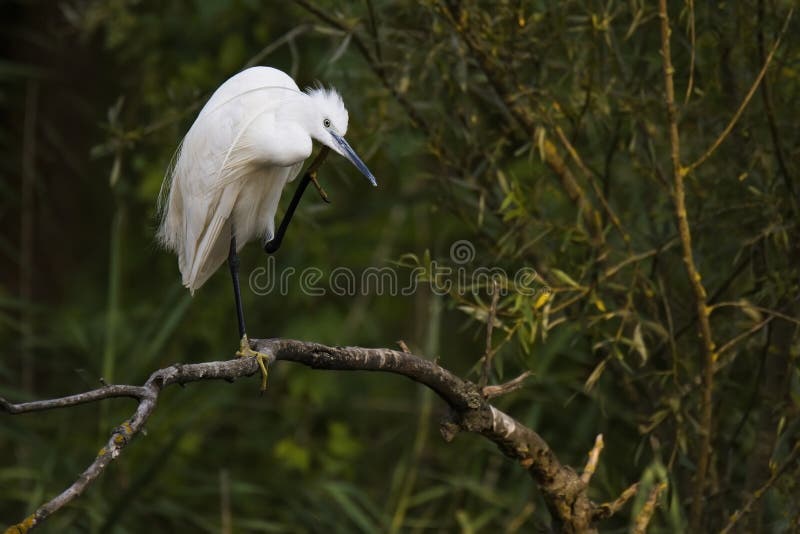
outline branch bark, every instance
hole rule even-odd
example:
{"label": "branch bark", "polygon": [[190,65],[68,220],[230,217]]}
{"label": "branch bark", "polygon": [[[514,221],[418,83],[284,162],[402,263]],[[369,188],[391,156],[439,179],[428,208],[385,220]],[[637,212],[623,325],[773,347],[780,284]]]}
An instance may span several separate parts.
{"label": "branch bark", "polygon": [[710,323],[710,313],[707,303],[707,293],[694,260],[691,232],[686,208],[684,182],[686,171],[681,164],[679,132],[673,80],[674,69],[671,59],[670,41],[671,29],[666,0],[659,0],[659,13],[661,32],[661,46],[665,94],[665,102],[668,124],[673,183],[673,198],[677,226],[682,247],[684,265],[693,296],[698,318],[699,333],[702,341],[703,363],[703,391],[700,421],[701,442],[698,456],[690,523],[692,531],[698,531],[702,512],[703,498],[710,457],[711,438],[713,417],[712,408],[712,401],[714,382],[714,365],[718,356],[713,338]]}
{"label": "branch bark", "polygon": [[[564,533],[596,532],[595,523],[617,511],[606,505],[597,505],[587,497],[587,484],[572,468],[561,464],[546,442],[534,431],[490,404],[476,384],[462,379],[432,361],[404,352],[382,348],[332,347],[315,343],[284,339],[251,339],[251,348],[269,356],[270,364],[279,361],[295,362],[316,369],[348,371],[379,371],[401,375],[430,388],[450,407],[450,413],[441,424],[441,434],[449,442],[461,431],[477,433],[495,443],[502,453],[519,463],[537,483],[550,511],[557,530]],[[50,516],[82,494],[122,452],[134,436],[140,432],[156,407],[160,392],[167,386],[206,380],[220,380],[233,381],[238,378],[252,376],[260,371],[255,358],[238,358],[233,360],[191,364],[177,364],[155,371],[142,386],[110,385],[83,393],[55,399],[15,404],[0,398],[0,410],[10,414],[22,414],[45,410],[69,407],[110,398],[125,397],[137,399],[138,405],[133,415],[113,431],[108,441],[85,471],[63,492],[41,506],[31,515],[8,529],[6,533],[23,534],[40,525]]]}

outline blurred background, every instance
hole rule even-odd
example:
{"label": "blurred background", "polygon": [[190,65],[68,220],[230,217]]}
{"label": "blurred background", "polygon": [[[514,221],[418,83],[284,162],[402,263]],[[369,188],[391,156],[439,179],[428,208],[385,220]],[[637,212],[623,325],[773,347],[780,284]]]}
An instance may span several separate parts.
{"label": "blurred background", "polygon": [[[704,357],[697,333],[697,306],[687,278],[676,225],[657,6],[641,1],[410,2],[401,0],[264,2],[243,0],[6,0],[1,2],[0,115],[0,396],[17,401],[68,395],[107,383],[140,384],[160,366],[230,358],[239,344],[229,278],[222,268],[192,299],[181,285],[176,259],[154,243],[157,195],[171,156],[205,100],[224,80],[249,65],[272,65],[290,74],[302,88],[320,81],[341,91],[351,119],[347,137],[379,180],[375,190],[342,158],[329,156],[319,176],[333,203],[326,205],[309,189],[275,260],[276,273],[315,267],[323,271],[322,288],[333,268],[391,267],[403,288],[413,271],[430,281],[438,266],[535,270],[546,293],[512,287],[498,299],[492,338],[493,383],[533,371],[524,388],[496,401],[496,405],[542,434],[563,462],[580,470],[598,432],[607,442],[589,494],[596,502],[614,500],[624,488],[641,479],[641,492],[600,530],[627,532],[653,485],[667,481],[650,532],[717,531],[760,490],[740,526],[742,532],[784,532],[800,530],[798,442],[798,191],[800,187],[800,28],[790,0],[669,1],[682,162],[696,161],[719,136],[747,95],[784,29],[762,82],[721,147],[685,179],[696,266],[707,291],[717,355],[713,385],[703,382]],[[272,369],[268,391],[259,398],[257,379],[166,389],[146,429],[94,486],[41,527],[42,532],[304,532],[541,531],[550,519],[532,479],[479,436],[462,435],[448,445],[437,435],[444,404],[409,380],[379,374],[322,372],[281,363]],[[368,290],[311,297],[294,278],[285,293],[243,290],[250,337],[286,337],[331,344],[397,348],[397,340],[467,379],[478,380],[491,304],[486,280],[441,294],[424,283],[408,295]],[[71,483],[135,406],[128,400],[116,400],[59,411],[0,418],[0,520],[15,523]],[[252,243],[242,255],[243,278],[268,264],[263,251]],[[707,434],[711,440],[704,486],[697,488],[698,453]],[[475,253],[467,262],[451,256],[451,246],[466,239]],[[703,399],[709,387],[714,419],[704,420]]]}

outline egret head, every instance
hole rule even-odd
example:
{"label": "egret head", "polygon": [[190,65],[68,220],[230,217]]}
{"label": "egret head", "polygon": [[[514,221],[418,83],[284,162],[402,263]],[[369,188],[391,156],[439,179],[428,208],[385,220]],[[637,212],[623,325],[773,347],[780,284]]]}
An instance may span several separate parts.
{"label": "egret head", "polygon": [[348,127],[348,114],[341,97],[334,89],[319,88],[307,89],[306,93],[311,101],[312,121],[310,136],[348,160],[364,174],[373,186],[377,186],[376,179],[364,163],[344,138]]}

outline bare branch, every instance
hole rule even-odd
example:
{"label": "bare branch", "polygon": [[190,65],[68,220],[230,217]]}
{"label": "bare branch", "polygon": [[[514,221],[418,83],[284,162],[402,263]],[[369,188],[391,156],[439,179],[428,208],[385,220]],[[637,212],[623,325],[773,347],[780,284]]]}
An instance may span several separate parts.
{"label": "bare branch", "polygon": [[21,414],[52,409],[68,407],[109,398],[126,397],[135,398],[140,402],[132,417],[113,430],[108,442],[97,454],[95,459],[76,481],[59,495],[42,505],[31,515],[16,525],[10,527],[9,531],[22,534],[40,525],[45,519],[82,494],[103,472],[113,460],[117,458],[133,437],[140,432],[156,407],[158,395],[163,387],[177,383],[182,384],[201,380],[216,379],[233,380],[238,377],[253,375],[258,367],[254,358],[186,365],[177,364],[154,372],[142,387],[118,385],[107,386],[81,394],[51,400],[14,404],[0,398],[0,408],[11,414]]}
{"label": "bare branch", "polygon": [[687,167],[681,169],[681,174],[686,175],[701,165],[711,156],[727,137],[733,129],[761,83],[787,29],[795,8],[791,8],[786,18],[782,29],[767,57],[762,68],[739,107],[726,126],[717,138],[701,157]]}
{"label": "bare branch", "polygon": [[[594,524],[598,519],[610,516],[617,509],[607,506],[599,507],[588,499],[586,485],[573,469],[561,464],[546,442],[536,432],[489,404],[479,386],[458,377],[434,362],[403,352],[383,348],[331,347],[319,344],[285,339],[252,339],[250,347],[268,356],[270,362],[288,361],[302,364],[315,369],[380,371],[402,375],[432,389],[450,407],[450,414],[442,426],[442,434],[451,438],[459,431],[478,433],[495,443],[503,454],[519,462],[539,486],[555,522],[562,532],[596,532]],[[177,364],[155,371],[141,387],[113,385],[59,399],[16,404],[0,399],[0,406],[6,413],[17,414],[67,407],[109,398],[128,397],[137,399],[139,404],[132,416],[113,431],[109,440],[86,470],[63,492],[41,506],[30,516],[11,528],[13,532],[23,533],[40,525],[48,517],[83,493],[121,453],[134,436],[140,432],[155,409],[160,392],[166,386],[205,380],[233,380],[257,374],[259,368],[255,358],[238,358],[233,360],[184,365]]]}
{"label": "bare branch", "polygon": [[587,486],[596,470],[601,452],[604,447],[603,434],[598,434],[593,447],[589,453],[587,463],[581,476],[581,481]]}
{"label": "bare branch", "polygon": [[754,504],[758,502],[764,495],[796,460],[800,457],[800,441],[795,443],[791,452],[785,461],[775,470],[770,478],[763,485],[750,495],[745,505],[731,516],[726,526],[721,530],[721,534],[726,534],[731,531],[738,521],[750,512]]}
{"label": "bare branch", "polygon": [[429,126],[409,100],[404,96],[390,80],[382,63],[375,59],[366,45],[354,28],[349,27],[344,23],[334,17],[330,16],[326,11],[319,8],[307,0],[294,0],[296,4],[326,23],[332,27],[352,35],[352,41],[383,85],[404,110],[413,125],[428,133],[430,132]]}
{"label": "bare branch", "polygon": [[614,226],[620,234],[626,244],[630,244],[630,236],[624,229],[619,219],[611,207],[596,180],[593,173],[586,165],[574,146],[569,140],[559,125],[554,125],[554,129],[559,139],[562,143],[585,177],[592,187],[595,194]]}
{"label": "bare branch", "polygon": [[[776,122],[771,87],[769,82],[769,78],[765,76],[760,85],[762,95],[762,99],[778,166],[783,176],[784,182],[791,199],[791,205],[796,215],[798,208],[797,202],[798,198],[794,188],[793,180],[785,160],[782,149],[780,136]],[[758,0],[757,5],[758,26],[757,39],[757,46],[760,57],[762,61],[766,61],[766,56],[764,42],[764,0]]]}
{"label": "bare branch", "polygon": [[689,78],[687,85],[684,101],[684,105],[688,104],[694,87],[694,77],[696,57],[696,39],[695,16],[694,0],[688,0],[689,22],[689,29],[690,47],[691,53],[690,57]]}
{"label": "bare branch", "polygon": [[493,279],[492,294],[492,298],[486,324],[486,341],[485,352],[483,358],[482,374],[479,380],[479,385],[482,389],[488,384],[490,377],[492,360],[494,353],[492,345],[492,337],[495,319],[496,319],[497,307],[499,299],[499,290],[497,281]]}
{"label": "bare branch", "polygon": [[[536,137],[536,122],[531,115],[529,107],[517,101],[514,91],[504,83],[504,76],[495,66],[488,51],[484,49],[469,30],[467,17],[460,17],[460,8],[455,4],[440,4],[439,11],[451,26],[457,35],[465,44],[477,62],[492,88],[500,98],[509,113],[526,136]],[[553,142],[543,137],[541,144],[545,162],[556,175],[568,198],[575,204],[582,216],[587,227],[592,233],[598,243],[604,243],[604,235],[598,223],[597,213],[585,192],[569,168]]]}
{"label": "bare branch", "polygon": [[143,387],[120,385],[110,385],[97,389],[79,394],[54,399],[29,402],[25,403],[13,404],[0,397],[0,409],[11,414],[20,414],[74,406],[109,398],[126,397],[140,400],[144,398],[148,395],[148,391]]}
{"label": "bare branch", "polygon": [[622,269],[628,265],[645,260],[646,259],[657,255],[668,250],[680,242],[676,237],[658,248],[651,249],[645,252],[631,255],[627,257],[622,261],[617,264],[606,269],[601,275],[601,280],[605,280],[617,274]]}
{"label": "bare branch", "polygon": [[704,380],[700,422],[701,441],[698,456],[690,523],[692,532],[698,530],[704,500],[703,496],[710,459],[713,407],[712,401],[714,381],[714,364],[717,358],[710,323],[710,313],[707,304],[707,294],[695,262],[692,247],[692,237],[687,212],[684,185],[685,170],[681,167],[679,132],[673,80],[674,69],[671,58],[670,41],[671,30],[666,0],[659,0],[659,13],[661,32],[661,47],[665,93],[665,104],[669,129],[670,155],[672,164],[673,196],[676,220],[683,252],[683,261],[688,280],[693,294],[704,357],[703,376]]}
{"label": "bare branch", "polygon": [[[776,316],[770,316],[752,326],[750,329],[739,334],[732,339],[721,346],[718,352],[720,356],[724,354],[740,342],[755,333],[759,331],[773,320]],[[715,362],[714,371],[716,372],[727,365],[729,361],[717,359],[719,360]]]}
{"label": "bare branch", "polygon": [[667,482],[661,482],[652,489],[647,500],[637,516],[632,531],[633,534],[644,534],[655,510],[658,499],[663,490],[667,488]]}
{"label": "bare branch", "polygon": [[611,502],[601,504],[596,508],[595,517],[598,520],[610,517],[616,513],[637,493],[640,483],[638,482],[633,484],[625,490],[622,493],[617,499]]}
{"label": "bare branch", "polygon": [[485,398],[489,399],[504,395],[519,389],[524,385],[524,381],[529,377],[533,375],[533,372],[528,370],[524,372],[517,377],[509,381],[499,385],[486,386],[482,388],[482,394]]}
{"label": "bare branch", "polygon": [[230,491],[230,481],[227,469],[222,469],[219,474],[220,482],[220,493],[221,529],[220,527],[221,534],[230,534],[233,532],[232,527],[232,521]]}
{"label": "bare branch", "polygon": [[782,319],[793,324],[800,326],[800,319],[795,318],[779,311],[750,303],[746,301],[726,301],[722,302],[718,302],[710,306],[710,311],[725,307],[733,307],[748,311],[753,311],[763,313],[767,315]]}

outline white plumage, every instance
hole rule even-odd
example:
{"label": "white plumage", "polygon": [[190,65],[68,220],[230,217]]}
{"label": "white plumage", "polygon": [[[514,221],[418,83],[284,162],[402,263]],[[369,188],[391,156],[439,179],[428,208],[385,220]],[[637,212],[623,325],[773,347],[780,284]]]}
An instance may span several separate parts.
{"label": "white plumage", "polygon": [[238,250],[247,242],[257,238],[269,241],[274,233],[274,218],[281,193],[286,183],[294,179],[312,151],[312,139],[317,140],[351,161],[375,184],[374,177],[343,138],[348,126],[348,114],[338,93],[320,88],[301,92],[295,82],[282,71],[268,67],[254,67],[238,73],[218,88],[203,108],[181,144],[162,189],[161,207],[162,219],[158,234],[159,241],[178,255],[183,283],[193,294],[228,258],[231,236],[235,235]]}

